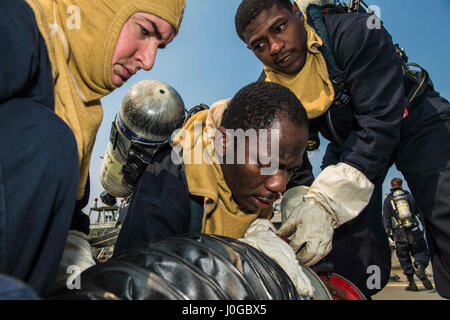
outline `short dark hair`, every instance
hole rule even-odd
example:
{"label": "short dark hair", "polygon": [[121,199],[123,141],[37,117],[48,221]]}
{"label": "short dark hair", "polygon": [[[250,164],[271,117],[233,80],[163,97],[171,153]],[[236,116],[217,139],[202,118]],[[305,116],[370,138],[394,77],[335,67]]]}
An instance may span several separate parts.
{"label": "short dark hair", "polygon": [[232,99],[224,113],[222,118],[221,125],[226,129],[240,129],[244,130],[253,129],[269,129],[275,120],[289,119],[295,126],[309,128],[307,113],[302,104],[292,91],[285,87],[279,84],[270,82],[257,82],[248,85],[239,90]]}
{"label": "short dark hair", "polygon": [[391,181],[391,187],[394,188],[402,187],[402,179],[398,178],[393,178]]}
{"label": "short dark hair", "polygon": [[236,31],[239,36],[244,42],[243,33],[248,24],[260,14],[264,10],[270,8],[274,5],[280,8],[292,9],[292,4],[290,0],[243,0],[239,6],[236,13],[235,18],[235,25]]}

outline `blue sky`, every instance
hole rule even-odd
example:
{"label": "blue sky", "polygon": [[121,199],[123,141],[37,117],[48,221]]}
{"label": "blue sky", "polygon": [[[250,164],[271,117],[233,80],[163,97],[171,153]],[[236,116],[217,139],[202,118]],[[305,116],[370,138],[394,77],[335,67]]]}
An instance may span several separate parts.
{"label": "blue sky", "polygon": [[[154,68],[148,72],[140,71],[119,89],[102,99],[104,118],[98,133],[92,156],[90,171],[91,181],[90,205],[85,208],[86,212],[103,190],[99,178],[101,161],[100,157],[104,154],[109,137],[111,123],[119,109],[121,100],[129,87],[140,80],[149,79],[163,81],[175,88],[181,94],[187,110],[200,103],[210,105],[220,99],[231,97],[242,87],[256,80],[262,69],[262,65],[246,47],[236,34],[234,26],[234,16],[240,0],[188,0],[180,32],[171,44],[158,52]],[[428,70],[438,91],[444,97],[450,100],[450,64],[449,60],[450,46],[449,36],[450,24],[450,0],[438,0],[422,1],[416,0],[382,0],[374,1],[366,0],[367,5],[377,5],[380,9],[381,17],[394,42],[398,42],[406,50],[411,62],[418,63]],[[322,139],[320,151],[315,153],[310,159],[314,168],[315,175],[319,174],[322,156],[325,151],[326,141]],[[388,191],[390,178],[400,174],[392,167],[383,186],[384,192]]]}

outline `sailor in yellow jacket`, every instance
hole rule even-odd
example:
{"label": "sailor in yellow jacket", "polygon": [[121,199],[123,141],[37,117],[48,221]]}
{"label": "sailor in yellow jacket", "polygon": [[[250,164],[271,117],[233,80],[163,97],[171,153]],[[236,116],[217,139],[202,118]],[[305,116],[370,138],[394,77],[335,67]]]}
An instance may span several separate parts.
{"label": "sailor in yellow jacket", "polygon": [[[53,282],[73,215],[76,199],[81,200],[87,188],[89,164],[96,134],[103,116],[100,99],[121,85],[140,69],[150,70],[154,62],[157,49],[168,45],[178,33],[185,5],[183,0],[1,0],[0,5],[2,16],[0,23],[1,41],[4,46],[0,58],[0,99],[2,150],[0,161],[1,206],[0,219],[0,272],[20,279],[31,285],[39,294],[45,294]],[[89,230],[83,229],[77,234],[71,235],[80,238]]]}
{"label": "sailor in yellow jacket", "polygon": [[189,119],[180,131],[175,133],[172,147],[160,153],[148,167],[138,183],[129,206],[128,211],[115,247],[115,255],[129,248],[147,245],[150,241],[191,232],[198,232],[221,235],[236,238],[243,238],[250,224],[259,218],[271,219],[273,210],[272,205],[281,195],[294,171],[302,167],[308,135],[308,121],[305,109],[295,95],[288,89],[278,84],[266,82],[251,84],[241,89],[233,98],[219,101],[212,105],[210,109],[198,112]]}

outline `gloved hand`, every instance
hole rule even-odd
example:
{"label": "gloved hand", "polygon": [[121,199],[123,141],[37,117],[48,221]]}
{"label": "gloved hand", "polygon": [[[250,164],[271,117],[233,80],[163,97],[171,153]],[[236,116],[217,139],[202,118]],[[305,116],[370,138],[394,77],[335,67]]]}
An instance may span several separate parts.
{"label": "gloved hand", "polygon": [[282,236],[288,237],[290,241],[290,245],[295,253],[300,263],[310,266],[315,264],[328,254],[332,249],[331,241],[333,234],[333,230],[331,216],[319,206],[311,204],[302,200],[305,195],[309,192],[309,188],[301,186],[290,189],[284,194],[281,206],[282,210],[282,225],[277,233]]}
{"label": "gloved hand", "polygon": [[395,241],[393,240],[389,237],[388,239],[390,248],[392,249],[390,250],[395,250],[396,246],[395,245]]}
{"label": "gloved hand", "polygon": [[290,244],[296,254],[299,261],[308,266],[314,265],[331,251],[332,243],[333,229],[354,218],[368,205],[375,186],[359,171],[346,163],[339,163],[327,167],[317,177],[310,188],[302,186],[292,188],[284,193],[281,205],[282,225],[276,233],[290,239]]}
{"label": "gloved hand", "polygon": [[278,263],[284,270],[293,282],[299,294],[306,296],[313,297],[315,292],[313,287],[308,277],[304,273],[296,258],[292,248],[275,234],[275,228],[269,220],[258,218],[248,228],[244,238],[237,239],[258,249]]}
{"label": "gloved hand", "polygon": [[389,240],[393,241],[394,243],[395,241],[394,234],[392,230],[391,230],[387,232]]}

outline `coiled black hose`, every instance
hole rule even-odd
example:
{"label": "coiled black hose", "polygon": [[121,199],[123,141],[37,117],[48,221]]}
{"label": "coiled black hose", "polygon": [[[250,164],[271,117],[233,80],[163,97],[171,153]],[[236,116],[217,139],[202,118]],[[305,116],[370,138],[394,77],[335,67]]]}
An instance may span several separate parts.
{"label": "coiled black hose", "polygon": [[300,300],[309,298],[300,296],[290,278],[276,262],[263,253],[247,244],[231,238],[220,236],[195,233],[151,242],[148,246],[125,251],[104,263],[98,264],[80,273],[81,289],[77,290],[63,289],[53,294],[49,299],[115,299],[138,300],[155,300],[159,299],[184,300]]}

